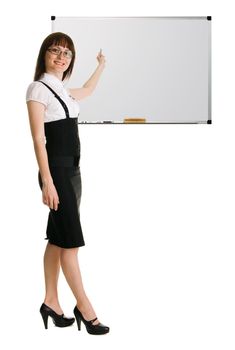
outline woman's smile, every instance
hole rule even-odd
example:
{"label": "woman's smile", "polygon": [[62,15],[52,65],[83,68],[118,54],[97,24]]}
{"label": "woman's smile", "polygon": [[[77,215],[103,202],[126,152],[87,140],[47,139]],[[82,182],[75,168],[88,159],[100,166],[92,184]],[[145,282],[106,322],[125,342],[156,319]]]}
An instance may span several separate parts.
{"label": "woman's smile", "polygon": [[55,64],[60,66],[64,66],[66,64],[60,61],[54,61]]}

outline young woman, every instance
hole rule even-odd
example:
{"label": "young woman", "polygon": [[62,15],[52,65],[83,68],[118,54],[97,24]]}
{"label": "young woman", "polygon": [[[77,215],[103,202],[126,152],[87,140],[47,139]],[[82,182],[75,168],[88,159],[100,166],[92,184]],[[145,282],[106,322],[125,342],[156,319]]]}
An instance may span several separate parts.
{"label": "young woman", "polygon": [[[79,211],[81,196],[81,176],[79,163],[80,159],[80,143],[78,131],[79,100],[91,95],[105,66],[105,58],[100,51],[97,57],[98,66],[88,81],[81,88],[69,89],[64,88],[64,81],[71,77],[75,59],[75,49],[72,39],[64,33],[56,32],[46,37],[41,46],[37,61],[34,80],[28,87],[26,97],[29,119],[35,153],[39,168],[38,175],[39,185],[42,191],[42,201],[50,209],[48,218],[46,234],[47,244],[44,256],[45,287],[46,291],[45,298],[40,308],[45,327],[47,329],[48,315],[52,318],[55,325],[59,327],[71,326],[76,319],[79,331],[82,320],[89,334],[104,334],[109,332],[109,327],[100,323],[90,302],[85,292],[83,285],[77,257],[78,248],[85,245],[80,219]],[[60,266],[61,266],[66,279],[76,299],[76,305],[74,309],[75,318],[65,317],[59,303],[57,289]]]}

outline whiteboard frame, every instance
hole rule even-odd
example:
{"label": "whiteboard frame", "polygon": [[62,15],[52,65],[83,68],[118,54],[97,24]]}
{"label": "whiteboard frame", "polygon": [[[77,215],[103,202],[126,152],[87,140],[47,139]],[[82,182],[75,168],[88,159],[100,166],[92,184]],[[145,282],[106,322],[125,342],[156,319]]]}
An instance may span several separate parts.
{"label": "whiteboard frame", "polygon": [[[141,123],[135,122],[128,123],[111,121],[110,122],[104,121],[96,122],[88,121],[90,122],[84,121],[80,121],[79,124],[142,124],[140,125],[147,124],[205,124],[212,124],[212,115],[211,106],[212,102],[211,81],[212,77],[211,72],[212,45],[211,40],[211,24],[208,28],[208,121],[174,121],[176,122],[168,121],[161,121]],[[125,19],[132,18],[130,19],[137,18],[135,19],[144,18],[153,18],[161,20],[169,19],[182,20],[189,20],[187,19],[196,20],[200,20],[204,19],[205,20],[212,21],[212,16],[51,16],[51,27],[52,33],[55,32],[54,27],[54,21],[58,18],[67,18],[96,19],[105,19],[110,18],[108,19],[125,18]]]}

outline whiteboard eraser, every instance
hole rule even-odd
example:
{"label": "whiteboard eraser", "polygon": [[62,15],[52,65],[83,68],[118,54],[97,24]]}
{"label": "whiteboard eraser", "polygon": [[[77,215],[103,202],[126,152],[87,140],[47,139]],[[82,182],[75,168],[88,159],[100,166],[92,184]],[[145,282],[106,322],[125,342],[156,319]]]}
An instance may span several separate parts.
{"label": "whiteboard eraser", "polygon": [[146,118],[124,118],[124,123],[144,123],[146,122]]}

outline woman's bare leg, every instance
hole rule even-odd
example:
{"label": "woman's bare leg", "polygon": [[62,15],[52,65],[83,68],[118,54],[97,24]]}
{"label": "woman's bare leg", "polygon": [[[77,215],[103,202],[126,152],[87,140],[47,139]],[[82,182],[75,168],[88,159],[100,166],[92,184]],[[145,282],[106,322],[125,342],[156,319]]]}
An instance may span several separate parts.
{"label": "woman's bare leg", "polygon": [[[79,266],[77,254],[78,252],[78,248],[72,248],[66,249],[62,248],[60,258],[61,266],[66,279],[77,301],[77,306],[80,311],[85,319],[88,320],[94,319],[96,316],[95,312],[84,290],[82,279]],[[92,324],[98,324],[99,320],[98,319]]]}
{"label": "woman's bare leg", "polygon": [[45,250],[44,257],[44,265],[45,287],[45,296],[44,303],[53,309],[56,313],[60,314],[64,313],[63,312],[60,306],[58,298],[57,286],[60,269],[60,258],[61,248],[48,242],[48,243]]}

